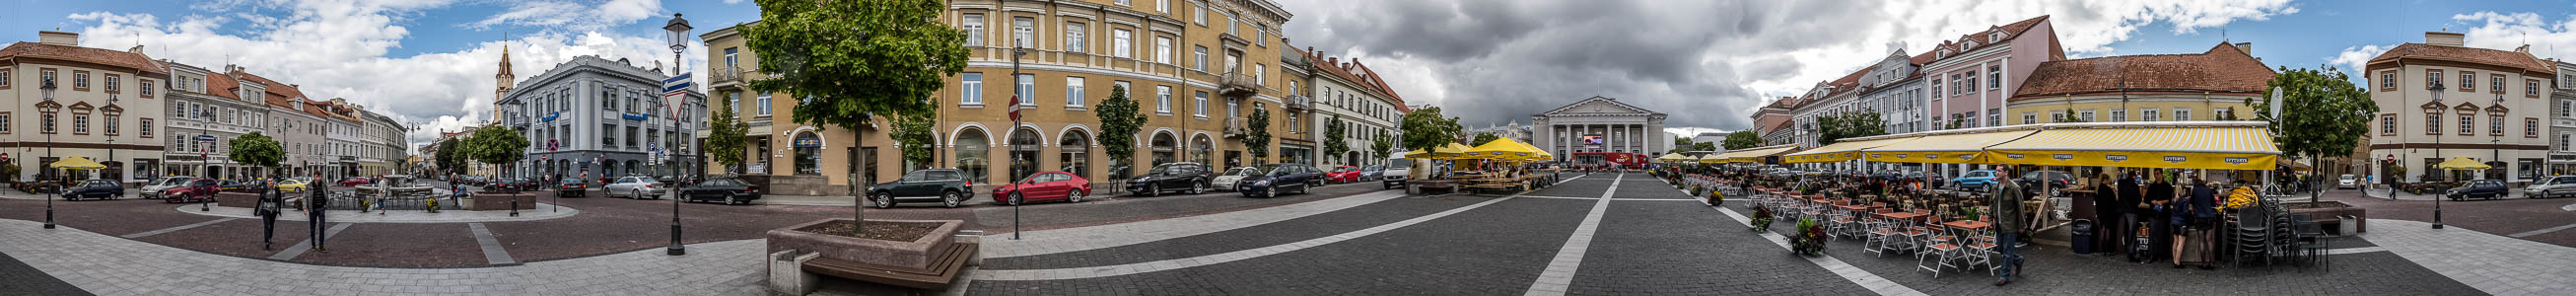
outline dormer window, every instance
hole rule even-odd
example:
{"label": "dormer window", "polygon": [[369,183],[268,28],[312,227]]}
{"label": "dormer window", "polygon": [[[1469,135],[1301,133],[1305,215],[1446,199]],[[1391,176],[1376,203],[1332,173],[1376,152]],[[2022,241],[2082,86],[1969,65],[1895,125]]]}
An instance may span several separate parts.
{"label": "dormer window", "polygon": [[2007,35],[2000,31],[1996,31],[1989,34],[1989,43],[2001,42],[2001,40]]}

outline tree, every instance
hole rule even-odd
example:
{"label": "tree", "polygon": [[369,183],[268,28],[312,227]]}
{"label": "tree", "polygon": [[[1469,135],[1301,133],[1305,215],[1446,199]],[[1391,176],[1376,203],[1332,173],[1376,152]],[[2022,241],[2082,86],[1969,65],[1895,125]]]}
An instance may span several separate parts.
{"label": "tree", "polygon": [[1881,135],[1885,134],[1883,121],[1878,113],[1874,111],[1863,111],[1827,116],[1820,118],[1821,131],[1818,140],[1818,144],[1827,145],[1839,142],[1844,139]]}
{"label": "tree", "polygon": [[1696,151],[1714,151],[1718,149],[1716,143],[1708,142],[1695,142],[1689,150]]}
{"label": "tree", "polygon": [[[757,0],[761,22],[737,26],[750,50],[761,55],[758,66],[768,77],[749,81],[749,88],[759,92],[801,94],[791,113],[796,122],[821,126],[834,126],[853,129],[868,124],[877,114],[909,114],[934,112],[932,97],[946,85],[943,80],[964,70],[970,52],[963,45],[967,36],[959,29],[938,21],[948,9],[944,0],[854,0],[832,1],[792,0]],[[864,218],[861,203],[853,203],[853,235]]]}
{"label": "tree", "polygon": [[1128,97],[1125,86],[1113,86],[1109,96],[1093,106],[1093,110],[1101,125],[1098,137],[1101,146],[1111,159],[1112,170],[1111,174],[1113,179],[1122,179],[1130,173],[1136,145],[1135,137],[1148,118],[1140,112],[1138,102]]}
{"label": "tree", "polygon": [[936,121],[935,113],[927,112],[912,112],[889,116],[888,120],[893,128],[889,132],[889,137],[898,144],[901,159],[912,164],[926,164],[932,162],[935,157],[934,140]]}
{"label": "tree", "polygon": [[2306,156],[2312,167],[2318,158],[2349,154],[2370,128],[2369,124],[2378,112],[2376,104],[2368,97],[2368,93],[2350,82],[2347,75],[2331,66],[2323,66],[2325,70],[2280,68],[2282,72],[2266,82],[2265,97],[2281,96],[2281,118],[2264,111],[2272,108],[2270,100],[2244,99],[2245,105],[2255,112],[2254,120],[2270,122],[2269,128],[2280,151],[2285,154]]}
{"label": "tree", "polygon": [[1395,141],[1381,129],[1373,138],[1374,140],[1370,148],[1374,157],[1382,159],[1389,157]]}
{"label": "tree", "polygon": [[491,165],[502,165],[518,162],[526,157],[526,149],[530,145],[527,139],[514,129],[496,125],[492,125],[477,130],[463,142],[467,146],[462,153],[479,162]]}
{"label": "tree", "polygon": [[1672,147],[1683,149],[1687,149],[1689,147],[1695,147],[1695,143],[1689,136],[1678,136],[1674,138]]}
{"label": "tree", "polygon": [[1480,145],[1500,139],[1500,137],[1493,133],[1478,133],[1470,141],[1469,145]]}
{"label": "tree", "polygon": [[453,175],[466,173],[465,169],[469,157],[464,152],[463,144],[455,137],[444,139],[439,143],[439,148],[434,152],[438,162],[434,165],[439,167],[441,172]]}
{"label": "tree", "polygon": [[723,166],[726,173],[735,173],[736,166],[743,164],[747,157],[745,134],[749,126],[736,117],[736,113],[731,108],[731,103],[718,105],[708,121],[710,133],[702,146],[704,152],[710,155],[709,160]]}
{"label": "tree", "polygon": [[[2063,123],[2081,123],[2086,122],[2086,120],[2077,116],[2076,110],[2069,106],[2058,122]],[[2233,120],[2231,115],[2229,119],[2221,119],[2224,120]]]}
{"label": "tree", "polygon": [[1758,147],[1763,143],[1759,136],[1750,130],[1743,130],[1731,133],[1724,139],[1723,146],[1726,150],[1737,150]]}
{"label": "tree", "polygon": [[1270,145],[1271,136],[1268,130],[1269,124],[1269,112],[1259,108],[1255,108],[1247,121],[1248,132],[1241,141],[1247,146],[1246,150],[1252,159],[1252,165],[1261,164],[1268,154],[1268,149]]}
{"label": "tree", "polygon": [[1403,131],[1401,144],[1408,148],[1425,150],[1434,149],[1441,146],[1454,143],[1463,127],[1457,123],[1457,118],[1442,116],[1440,107],[1425,107],[1406,114],[1402,117],[1399,128]]}
{"label": "tree", "polygon": [[[1345,138],[1346,128],[1344,127],[1345,123],[1340,117],[1336,116],[1328,120],[1324,135],[1325,139],[1323,145],[1324,153],[1330,157],[1340,157],[1345,155],[1350,149],[1348,141]],[[1343,163],[1352,163],[1354,159],[1342,159]]]}
{"label": "tree", "polygon": [[230,150],[227,155],[231,160],[241,163],[270,169],[272,172],[282,162],[284,154],[283,149],[280,144],[273,139],[259,132],[252,132],[234,138],[230,145]]}

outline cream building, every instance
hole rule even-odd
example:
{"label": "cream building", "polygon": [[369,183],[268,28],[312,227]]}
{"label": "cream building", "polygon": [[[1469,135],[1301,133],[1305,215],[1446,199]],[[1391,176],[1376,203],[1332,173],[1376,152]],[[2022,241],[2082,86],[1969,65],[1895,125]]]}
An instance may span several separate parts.
{"label": "cream building", "polygon": [[2427,32],[2425,42],[2402,44],[2370,60],[2367,65],[2368,89],[2381,112],[2369,144],[2371,158],[2380,160],[2378,169],[2388,176],[2392,166],[2403,166],[2405,182],[2450,179],[2431,166],[2448,158],[2464,157],[2488,163],[2496,168],[2476,174],[2472,178],[2527,182],[2540,173],[2550,144],[2541,136],[2553,105],[2548,94],[2557,75],[2557,67],[2530,54],[2528,45],[2510,51],[2467,47],[2463,33]]}
{"label": "cream building", "polygon": [[[6,153],[13,164],[24,169],[12,179],[21,180],[66,174],[75,179],[98,178],[132,182],[143,181],[157,173],[167,135],[158,126],[169,98],[164,86],[171,76],[168,66],[141,53],[141,46],[125,51],[80,47],[78,33],[41,31],[38,42],[18,42],[0,49],[0,97],[7,97],[9,107],[0,109],[0,153]],[[69,172],[43,169],[46,164],[66,157],[85,157],[109,166],[106,170]]]}

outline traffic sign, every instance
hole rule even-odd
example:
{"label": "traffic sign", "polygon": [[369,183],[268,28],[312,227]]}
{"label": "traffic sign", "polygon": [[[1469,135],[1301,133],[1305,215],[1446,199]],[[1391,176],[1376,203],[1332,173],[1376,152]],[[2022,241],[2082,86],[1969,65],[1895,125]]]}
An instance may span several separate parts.
{"label": "traffic sign", "polygon": [[215,141],[216,137],[209,135],[203,134],[196,136],[196,140],[200,141],[209,142]]}

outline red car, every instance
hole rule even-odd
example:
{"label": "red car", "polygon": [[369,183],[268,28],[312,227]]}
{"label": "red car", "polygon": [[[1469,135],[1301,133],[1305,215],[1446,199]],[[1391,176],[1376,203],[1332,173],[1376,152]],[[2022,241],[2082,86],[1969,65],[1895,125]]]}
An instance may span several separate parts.
{"label": "red car", "polygon": [[1324,175],[1327,183],[1344,183],[1357,182],[1364,173],[1354,166],[1344,166],[1338,166]]}
{"label": "red car", "polygon": [[186,185],[166,189],[157,195],[169,203],[200,202],[214,201],[215,194],[221,191],[219,180],[210,178],[199,178],[191,181]]}
{"label": "red car", "polygon": [[352,187],[360,185],[364,185],[372,183],[368,180],[364,178],[353,177],[339,181],[338,183],[344,186]]}
{"label": "red car", "polygon": [[1082,202],[1092,189],[1091,183],[1088,179],[1061,171],[1047,171],[1034,174],[1016,183],[1003,185],[996,188],[992,194],[994,201],[1017,206],[1023,201],[1061,200],[1069,202]]}

